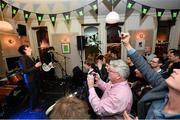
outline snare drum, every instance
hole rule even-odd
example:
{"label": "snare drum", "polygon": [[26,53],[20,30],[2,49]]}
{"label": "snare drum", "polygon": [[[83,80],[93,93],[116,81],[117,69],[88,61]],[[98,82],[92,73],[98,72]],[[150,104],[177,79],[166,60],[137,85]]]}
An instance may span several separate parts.
{"label": "snare drum", "polygon": [[9,76],[9,83],[10,85],[14,85],[18,83],[18,82],[24,78],[22,77],[21,73],[17,73],[19,72],[15,73],[14,73]]}

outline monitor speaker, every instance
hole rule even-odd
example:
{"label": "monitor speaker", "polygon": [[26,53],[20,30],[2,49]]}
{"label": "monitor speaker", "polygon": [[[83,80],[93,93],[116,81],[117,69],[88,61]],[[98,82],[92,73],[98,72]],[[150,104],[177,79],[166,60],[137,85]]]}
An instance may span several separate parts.
{"label": "monitor speaker", "polygon": [[86,36],[77,36],[77,49],[80,50],[84,50],[85,48],[85,44],[86,46],[87,41],[85,37]]}
{"label": "monitor speaker", "polygon": [[19,36],[26,36],[27,35],[26,32],[26,26],[21,24],[18,24],[17,33],[18,31]]}

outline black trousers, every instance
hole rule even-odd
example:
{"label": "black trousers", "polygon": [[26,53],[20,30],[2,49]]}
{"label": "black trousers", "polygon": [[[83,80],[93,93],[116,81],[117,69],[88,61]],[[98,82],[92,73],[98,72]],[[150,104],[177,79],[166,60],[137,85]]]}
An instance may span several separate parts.
{"label": "black trousers", "polygon": [[39,103],[39,91],[40,93],[39,89],[40,91],[39,86],[38,80],[34,80],[28,83],[28,91],[30,96],[29,103],[31,109],[35,109],[38,105]]}

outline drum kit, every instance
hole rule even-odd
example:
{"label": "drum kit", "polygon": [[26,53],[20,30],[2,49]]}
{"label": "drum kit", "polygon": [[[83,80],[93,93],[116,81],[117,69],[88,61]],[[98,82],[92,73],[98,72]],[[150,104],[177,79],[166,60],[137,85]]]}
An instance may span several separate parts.
{"label": "drum kit", "polygon": [[0,79],[0,86],[5,85],[3,84],[10,85],[18,85],[18,81],[19,82],[23,79],[22,74],[20,71],[16,71],[14,72],[15,71],[8,73],[7,76]]}
{"label": "drum kit", "polygon": [[0,118],[4,116],[5,116],[6,113],[8,109],[17,107],[17,105],[20,105],[23,101],[24,103],[24,100],[27,95],[25,88],[22,83],[24,82],[22,82],[23,80],[23,76],[21,72],[19,71],[13,71],[9,73],[8,73],[6,77],[0,78]]}

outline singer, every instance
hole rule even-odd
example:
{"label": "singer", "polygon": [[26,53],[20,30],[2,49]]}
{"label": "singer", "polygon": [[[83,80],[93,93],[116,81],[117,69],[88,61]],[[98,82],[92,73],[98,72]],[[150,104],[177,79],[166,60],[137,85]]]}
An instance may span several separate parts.
{"label": "singer", "polygon": [[33,111],[38,111],[40,110],[37,106],[39,102],[39,96],[40,86],[39,82],[40,78],[40,68],[42,64],[40,63],[42,62],[37,62],[37,64],[33,56],[32,55],[32,48],[30,46],[26,45],[23,45],[18,48],[18,52],[22,55],[19,60],[20,66],[21,70],[22,69],[25,82],[27,88],[30,96],[29,105],[30,109]]}

